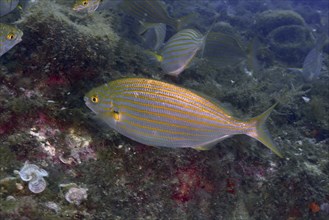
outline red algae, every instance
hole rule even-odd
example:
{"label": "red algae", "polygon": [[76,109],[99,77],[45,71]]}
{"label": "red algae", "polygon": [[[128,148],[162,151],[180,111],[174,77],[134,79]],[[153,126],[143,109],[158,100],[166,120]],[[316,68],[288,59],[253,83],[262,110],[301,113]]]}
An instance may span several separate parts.
{"label": "red algae", "polygon": [[181,203],[187,202],[191,200],[196,196],[198,191],[203,190],[204,190],[209,193],[213,191],[215,189],[214,188],[211,182],[204,176],[202,171],[201,169],[194,166],[189,167],[179,168],[176,172],[176,178],[178,179],[178,183],[175,184],[174,189],[174,193],[173,193],[171,198],[177,202],[183,202]]}
{"label": "red algae", "polygon": [[309,204],[309,208],[310,212],[315,213],[319,212],[320,211],[320,207],[318,203],[314,202],[312,202]]}
{"label": "red algae", "polygon": [[50,76],[45,80],[45,84],[49,86],[58,86],[67,85],[69,83],[67,79],[64,77],[60,75],[52,75]]}
{"label": "red algae", "polygon": [[226,181],[226,192],[230,194],[236,194],[236,189],[237,183],[236,185],[236,180],[235,180],[232,178],[227,178]]}

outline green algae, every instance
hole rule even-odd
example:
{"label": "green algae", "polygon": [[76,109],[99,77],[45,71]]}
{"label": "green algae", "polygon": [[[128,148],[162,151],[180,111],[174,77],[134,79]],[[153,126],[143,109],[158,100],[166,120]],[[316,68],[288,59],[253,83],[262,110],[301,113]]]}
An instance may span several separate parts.
{"label": "green algae", "polygon": [[270,32],[279,27],[289,25],[304,25],[305,23],[304,19],[297,13],[295,11],[289,10],[269,10],[263,12],[259,14],[257,19],[256,22],[256,27],[259,32],[264,36],[268,35]]}
{"label": "green algae", "polygon": [[0,178],[4,178],[6,173],[8,172],[16,166],[14,165],[17,165],[15,153],[7,145],[2,142],[0,145],[0,168],[1,166],[0,173]]}
{"label": "green algae", "polygon": [[305,58],[305,54],[311,49],[314,43],[313,38],[309,29],[303,26],[299,25],[286,25],[277,28],[270,32],[268,36],[269,42],[270,40],[271,47],[275,53],[277,58],[289,65],[295,65],[302,62]]}

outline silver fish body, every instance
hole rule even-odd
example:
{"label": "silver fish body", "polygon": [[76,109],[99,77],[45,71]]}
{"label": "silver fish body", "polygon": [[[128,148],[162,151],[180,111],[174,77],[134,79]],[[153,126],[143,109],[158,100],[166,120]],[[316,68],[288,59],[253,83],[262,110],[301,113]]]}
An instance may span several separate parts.
{"label": "silver fish body", "polygon": [[319,36],[316,42],[315,46],[307,55],[304,60],[302,70],[302,74],[303,78],[307,81],[310,81],[319,77],[321,73],[321,71],[323,60],[322,48],[327,38],[327,34],[321,34],[323,35]]}
{"label": "silver fish body", "polygon": [[84,99],[87,106],[111,127],[120,133],[138,142],[152,146],[156,146],[178,148],[183,148],[208,149],[220,141],[233,135],[238,134],[246,134],[260,141],[281,157],[282,156],[267,133],[263,125],[273,107],[258,117],[245,121],[239,120],[231,116],[221,107],[189,90],[170,84],[155,80],[139,78],[130,78],[117,80],[96,88],[87,93]]}
{"label": "silver fish body", "polygon": [[157,23],[155,24],[151,24],[146,30],[145,29],[141,35],[143,36],[143,46],[148,49],[155,51],[159,50],[163,45],[165,39],[166,33],[166,25],[162,23]]}
{"label": "silver fish body", "polygon": [[170,75],[177,76],[188,67],[188,66],[199,50],[203,48],[205,36],[198,31],[193,29],[185,29],[180,31],[171,37],[165,44],[163,48],[160,53],[162,57],[160,63],[161,63],[161,67],[166,74]]}

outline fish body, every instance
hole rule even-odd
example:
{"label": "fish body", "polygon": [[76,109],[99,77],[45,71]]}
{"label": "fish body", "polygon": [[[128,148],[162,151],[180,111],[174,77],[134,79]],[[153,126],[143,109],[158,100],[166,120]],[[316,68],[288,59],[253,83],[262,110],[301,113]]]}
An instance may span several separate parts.
{"label": "fish body", "polygon": [[22,40],[23,32],[19,29],[14,26],[2,23],[0,23],[0,57],[8,51]]}
{"label": "fish body", "polygon": [[229,114],[219,105],[189,90],[170,84],[156,80],[140,78],[128,78],[113,81],[91,90],[84,98],[86,105],[112,128],[125,136],[143,144],[153,146],[179,148],[193,148],[202,150],[209,149],[217,143],[222,140],[236,134],[245,134],[257,139],[269,148],[280,157],[282,156],[271,139],[264,126],[264,122],[274,107],[273,106],[258,117],[245,121],[240,120],[233,117]]}
{"label": "fish body", "polygon": [[122,10],[127,14],[134,17],[139,20],[143,22],[156,23],[164,23],[172,27],[177,30],[181,27],[181,22],[185,19],[175,19],[169,16],[167,11],[164,5],[158,0],[123,0],[122,4],[121,5]]}
{"label": "fish body", "polygon": [[157,24],[150,23],[152,24],[146,24],[142,25],[143,27],[139,32],[140,36],[141,34],[143,38],[143,46],[148,49],[155,51],[159,50],[163,45],[165,39],[166,33],[166,24],[160,23],[155,23]]}
{"label": "fish body", "polygon": [[304,61],[302,69],[302,73],[303,77],[306,81],[310,81],[316,78],[320,75],[323,59],[322,51],[317,49],[318,48],[313,48],[307,55]]}
{"label": "fish body", "polygon": [[19,0],[0,0],[0,17],[5,15],[9,13],[14,10],[17,6],[19,2]]}
{"label": "fish body", "polygon": [[203,57],[207,59],[212,64],[221,68],[228,66],[232,66],[237,64],[241,62],[247,58],[247,55],[238,39],[228,34],[217,32],[210,32],[207,37],[203,54]]}
{"label": "fish body", "polygon": [[325,42],[327,37],[326,34],[322,34],[317,40],[315,46],[307,55],[304,60],[302,70],[302,74],[303,78],[307,81],[310,81],[320,76],[323,59],[322,48]]}
{"label": "fish body", "polygon": [[183,29],[174,35],[166,42],[164,46],[161,50],[159,56],[156,57],[160,64],[162,69],[166,74],[174,76],[178,76],[180,73],[186,69],[199,50],[203,48],[205,36],[198,31],[193,29]]}
{"label": "fish body", "polygon": [[96,11],[102,1],[103,0],[76,0],[75,5],[74,3],[73,10],[76,11],[87,11],[88,14],[92,14],[95,10]]}

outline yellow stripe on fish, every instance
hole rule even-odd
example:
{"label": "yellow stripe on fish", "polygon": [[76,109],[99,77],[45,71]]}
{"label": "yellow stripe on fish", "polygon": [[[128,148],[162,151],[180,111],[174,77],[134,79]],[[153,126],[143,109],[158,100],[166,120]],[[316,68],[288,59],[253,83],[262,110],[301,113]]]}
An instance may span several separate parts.
{"label": "yellow stripe on fish", "polygon": [[84,99],[87,106],[111,127],[120,133],[136,141],[147,145],[154,146],[180,148],[188,147],[198,149],[208,149],[220,141],[233,135],[240,134],[245,134],[258,140],[273,151],[276,154],[282,158],[282,155],[276,147],[269,135],[264,125],[267,118],[275,105],[259,116],[245,121],[234,118],[219,105],[187,89],[183,88],[167,83],[155,80],[139,78],[128,78],[113,81],[93,89],[87,93]]}

